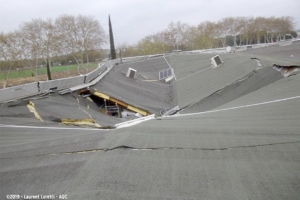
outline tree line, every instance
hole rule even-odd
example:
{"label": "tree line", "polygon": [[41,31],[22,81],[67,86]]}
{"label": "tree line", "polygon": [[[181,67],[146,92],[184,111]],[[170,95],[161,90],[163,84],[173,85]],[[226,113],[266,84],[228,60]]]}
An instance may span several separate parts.
{"label": "tree line", "polygon": [[29,22],[25,22],[20,25],[19,29],[9,33],[0,33],[0,66],[3,73],[9,74],[10,70],[20,67],[25,66],[33,67],[38,66],[41,62],[51,66],[52,60],[56,57],[67,55],[79,65],[82,65],[84,61],[89,62],[89,57],[94,49],[100,49],[107,39],[105,32],[99,22],[94,17],[78,15],[79,16],[63,15],[54,20],[50,19],[45,20],[43,19],[34,19]]}
{"label": "tree line", "polygon": [[297,34],[294,30],[294,25],[292,17],[226,17],[217,22],[213,22],[209,21],[203,22],[196,26],[192,26],[186,23],[176,22],[171,22],[166,29],[160,32],[146,36],[135,45],[128,45],[124,44],[119,47],[121,49],[126,49],[123,56],[128,56],[150,54],[163,53],[178,49],[183,50],[193,50],[214,48],[230,46],[246,45],[264,43],[277,42],[275,41],[285,40],[288,36],[285,34],[290,34],[297,38]]}

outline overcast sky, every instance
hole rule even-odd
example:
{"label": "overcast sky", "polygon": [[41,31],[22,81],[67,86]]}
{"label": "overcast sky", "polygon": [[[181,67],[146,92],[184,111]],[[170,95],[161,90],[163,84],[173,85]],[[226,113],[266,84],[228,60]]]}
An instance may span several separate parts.
{"label": "overcast sky", "polygon": [[78,15],[78,14],[92,16],[99,20],[101,25],[108,35],[108,15],[110,14],[114,33],[115,45],[117,46],[123,43],[130,44],[136,43],[141,39],[148,35],[153,34],[166,29],[169,23],[178,21],[192,25],[197,25],[205,21],[209,21],[216,22],[226,17],[249,16],[258,17],[256,16],[272,17],[290,16],[294,18],[296,28],[300,30],[300,0],[227,0],[0,0],[0,17],[1,21],[0,32],[6,32],[17,30],[22,22],[28,22],[32,19],[36,19],[41,18],[45,19],[49,18],[54,19],[63,14]]}

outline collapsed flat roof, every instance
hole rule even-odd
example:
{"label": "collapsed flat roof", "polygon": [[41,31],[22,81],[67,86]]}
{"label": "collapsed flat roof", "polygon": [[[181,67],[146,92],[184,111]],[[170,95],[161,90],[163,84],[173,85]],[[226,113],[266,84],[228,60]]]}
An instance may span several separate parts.
{"label": "collapsed flat roof", "polygon": [[[281,73],[272,68],[274,61],[282,61],[273,48],[253,49],[247,52],[219,54],[224,62],[221,67],[213,69],[210,65],[210,58],[216,54],[173,54],[140,61],[129,62],[118,65],[93,88],[99,91],[157,114],[162,109],[171,108],[178,105],[180,110],[173,116],[156,118],[131,127],[109,130],[92,127],[67,126],[56,122],[59,118],[91,118],[101,125],[113,125],[129,119],[112,117],[99,112],[97,105],[79,93],[75,92],[63,95],[55,94],[30,100],[43,121],[39,120],[28,108],[28,100],[0,105],[0,163],[1,189],[0,196],[5,198],[7,194],[33,195],[38,194],[67,194],[69,199],[240,199],[297,199],[300,195],[299,161],[300,135],[300,97],[300,74],[283,77]],[[177,76],[170,82],[159,81],[159,71],[171,66]],[[133,80],[125,76],[129,66],[137,71],[137,76]],[[278,65],[295,65],[299,60],[294,57],[290,63],[288,59]],[[258,66],[253,55],[259,59],[262,66]]]}

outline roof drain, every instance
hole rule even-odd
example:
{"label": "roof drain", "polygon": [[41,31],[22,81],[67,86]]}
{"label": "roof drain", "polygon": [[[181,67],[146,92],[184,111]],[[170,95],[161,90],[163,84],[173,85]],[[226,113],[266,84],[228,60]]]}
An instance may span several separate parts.
{"label": "roof drain", "polygon": [[285,77],[288,77],[292,75],[294,75],[300,73],[300,66],[295,65],[293,66],[283,66],[275,64],[273,64],[273,68],[278,71],[282,73],[281,74]]}

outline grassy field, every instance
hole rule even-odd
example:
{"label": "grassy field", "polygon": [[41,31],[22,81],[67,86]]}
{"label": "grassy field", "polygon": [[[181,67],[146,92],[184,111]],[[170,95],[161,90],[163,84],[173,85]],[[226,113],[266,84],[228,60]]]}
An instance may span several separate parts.
{"label": "grassy field", "polygon": [[[34,77],[36,72],[36,68],[34,67],[31,69],[23,69],[11,71],[9,75],[9,79],[14,79],[30,77]],[[51,67],[51,73],[57,73],[62,72],[67,73],[69,72],[73,74],[72,72],[77,71],[78,71],[78,66],[76,65],[69,65],[65,66],[59,66]],[[81,67],[80,68],[80,73],[86,73],[91,70],[88,68],[94,68],[98,65],[94,63],[93,64],[89,63],[91,64],[86,64]],[[37,70],[37,76],[44,75],[48,72],[47,71],[46,67],[39,67]],[[0,73],[0,82],[2,79],[3,81],[5,77],[4,73]]]}
{"label": "grassy field", "polygon": [[[11,71],[10,75],[9,73],[9,78],[7,84],[5,81],[5,75],[2,73],[0,73],[0,90],[4,87],[8,87],[15,86],[38,81],[45,81],[48,79],[47,76],[47,71],[46,67],[41,67],[37,69],[37,77],[35,74],[36,72],[36,68]],[[60,66],[51,67],[51,76],[53,80],[63,78],[72,77],[76,76],[80,74],[84,74],[88,73],[92,71],[98,67],[98,63],[89,63],[91,64],[86,64],[80,67],[79,68],[79,74],[78,71],[78,66],[76,65]]]}

